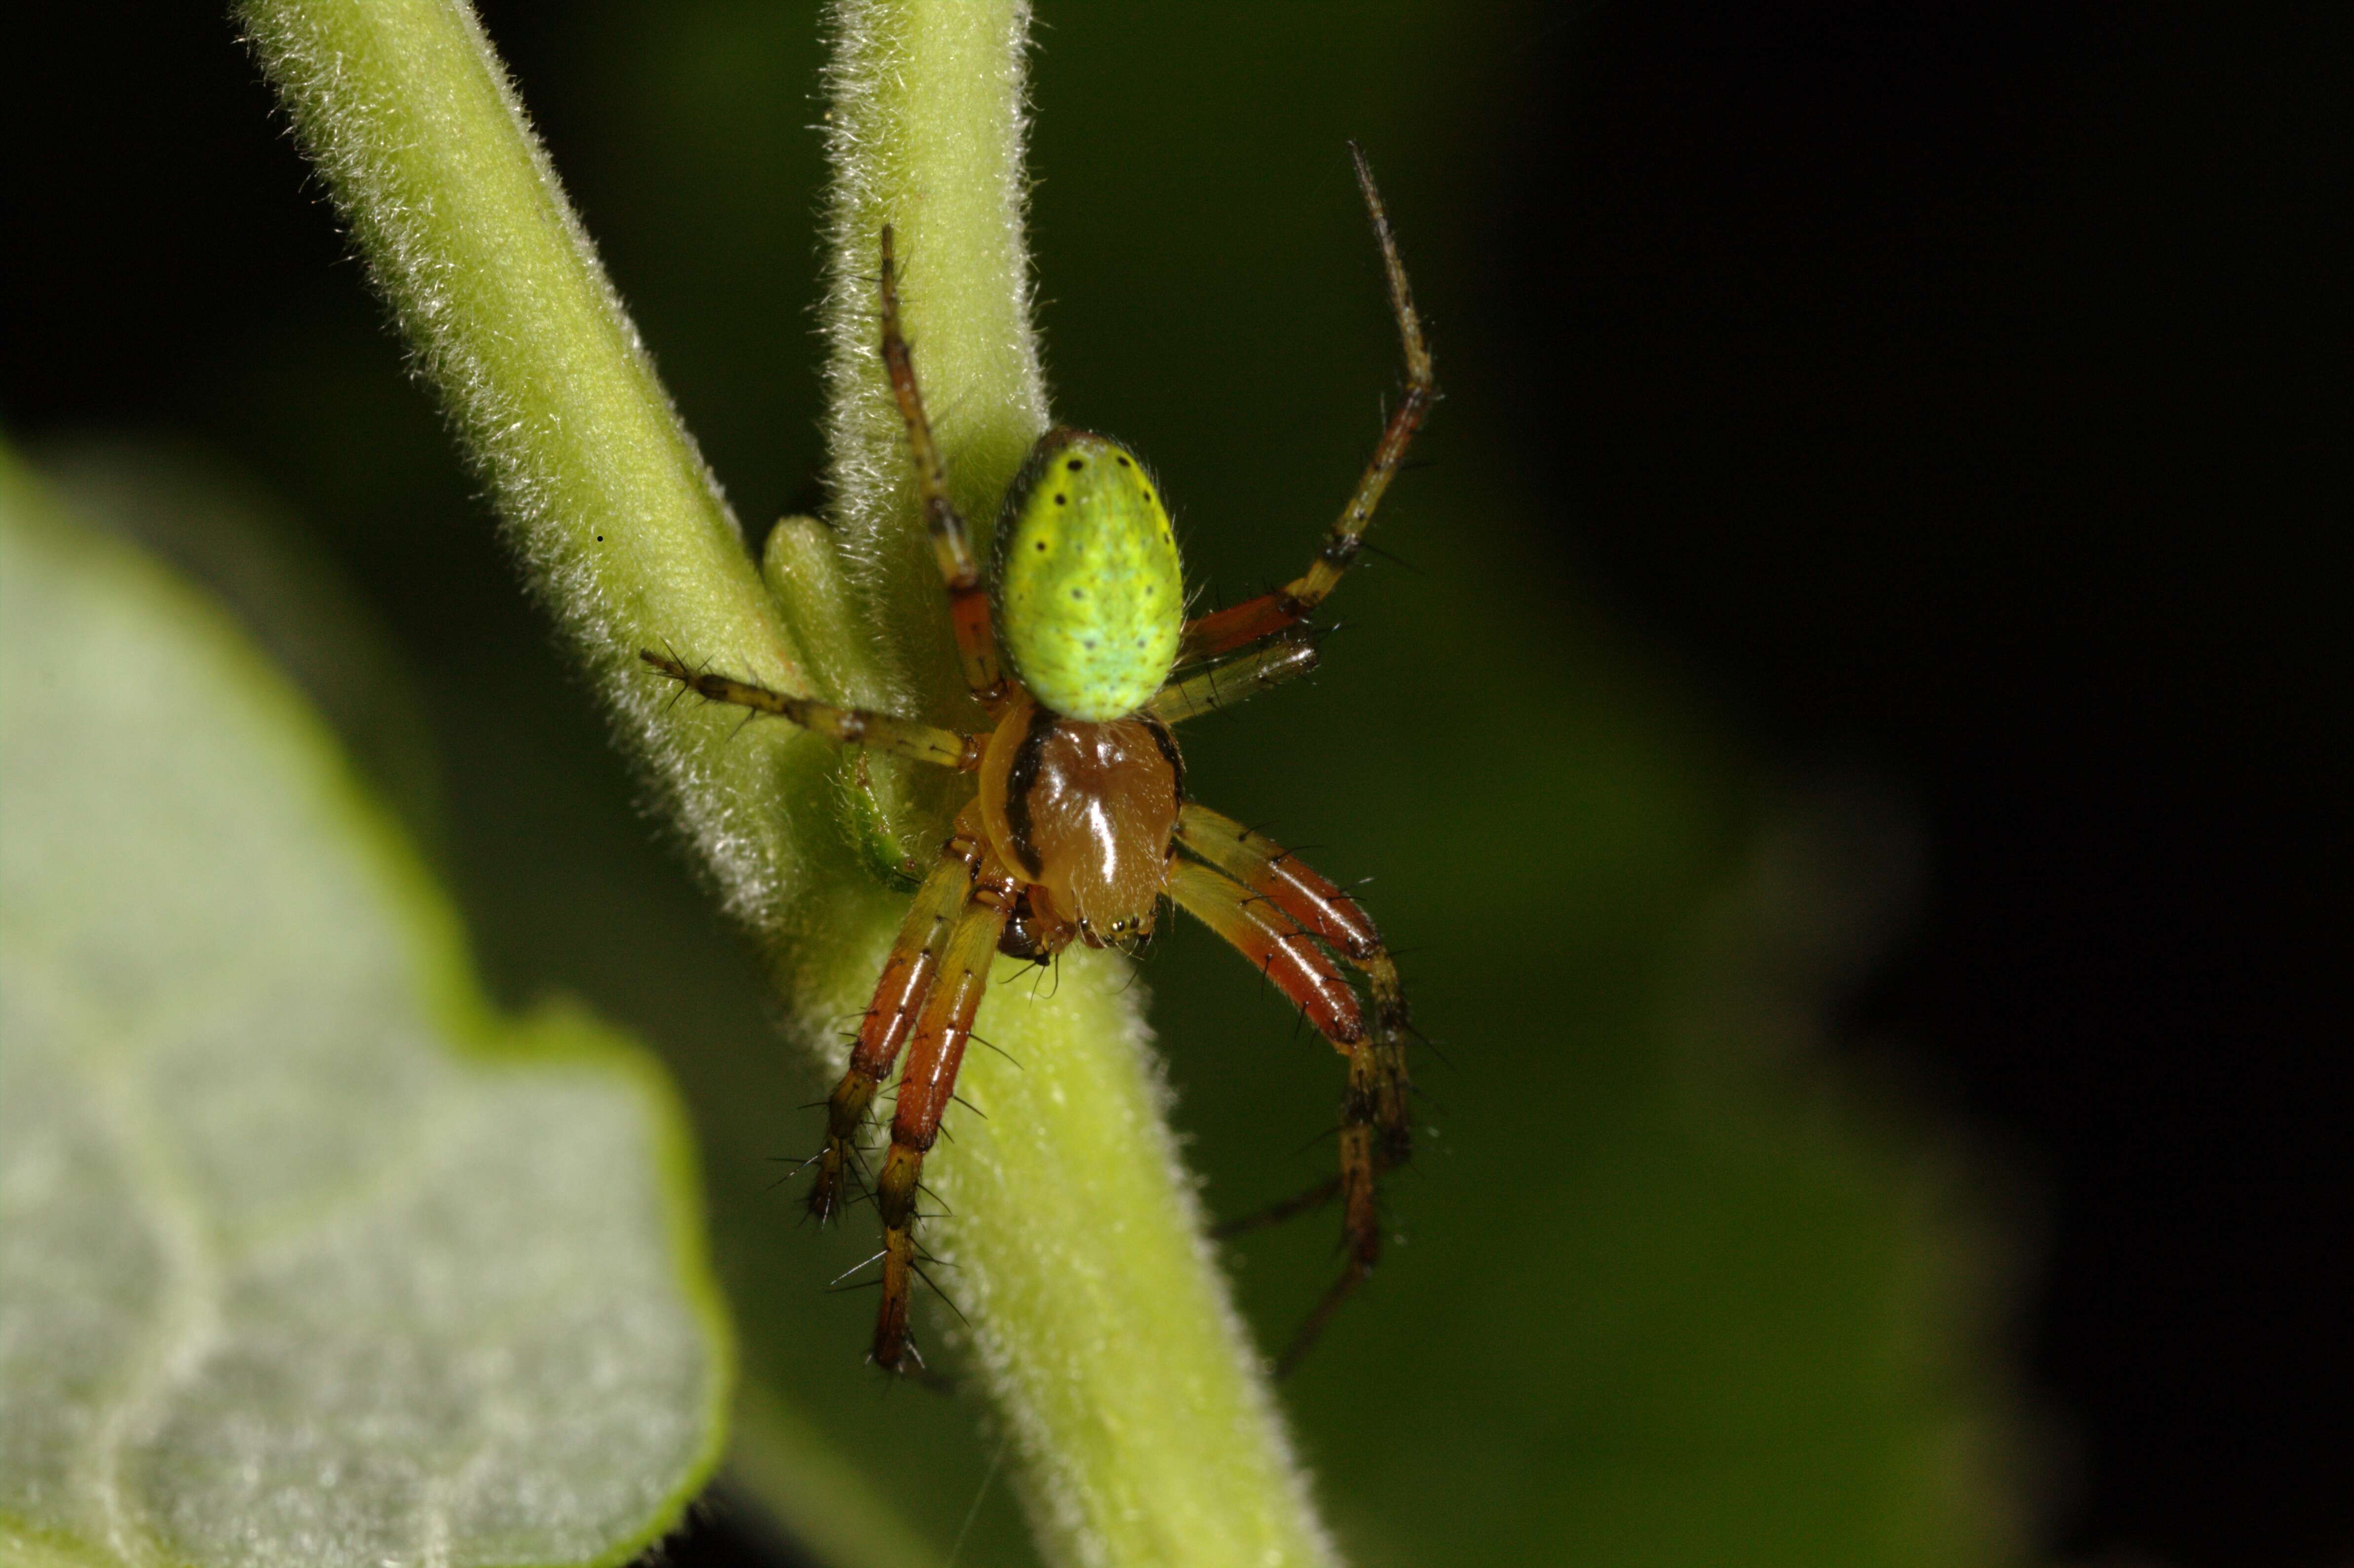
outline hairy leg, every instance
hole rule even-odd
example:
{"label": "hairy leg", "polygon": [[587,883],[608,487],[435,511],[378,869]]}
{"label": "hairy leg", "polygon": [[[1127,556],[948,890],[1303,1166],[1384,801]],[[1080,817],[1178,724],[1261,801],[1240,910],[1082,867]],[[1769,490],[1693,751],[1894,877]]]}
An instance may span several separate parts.
{"label": "hairy leg", "polygon": [[889,1149],[875,1186],[885,1229],[883,1298],[879,1306],[872,1355],[877,1364],[895,1371],[910,1350],[908,1319],[913,1281],[920,1270],[913,1234],[922,1160],[937,1139],[1016,892],[1014,881],[991,855],[983,854],[969,902],[948,938],[931,989],[925,1001],[898,1086]]}
{"label": "hairy leg", "polygon": [[1309,928],[1269,896],[1205,864],[1181,860],[1172,867],[1170,892],[1176,901],[1243,954],[1296,1004],[1348,1063],[1348,1087],[1339,1137],[1340,1174],[1336,1182],[1313,1195],[1316,1202],[1336,1192],[1342,1201],[1346,1260],[1341,1273],[1300,1327],[1278,1363],[1278,1375],[1288,1373],[1310,1349],[1331,1315],[1378,1263],[1382,1236],[1376,1189],[1392,1126],[1403,1132],[1404,1083],[1365,1022],[1356,996]]}
{"label": "hairy leg", "polygon": [[946,471],[928,422],[900,317],[892,229],[886,226],[880,235],[881,351],[893,391],[907,429],[924,516],[949,597],[960,661],[969,688],[993,715],[1010,694],[1010,686],[999,667],[988,592],[971,548],[969,529],[949,493]]}
{"label": "hairy leg", "polygon": [[864,1124],[879,1087],[887,1078],[938,975],[952,933],[968,903],[983,851],[976,807],[967,805],[934,868],[917,894],[883,968],[870,1007],[864,1017],[846,1070],[828,1098],[828,1125],[807,1207],[822,1222],[840,1214]]}
{"label": "hairy leg", "polygon": [[1381,1076],[1376,1129],[1378,1166],[1384,1171],[1404,1163],[1412,1155],[1405,1042],[1411,1032],[1410,1015],[1395,965],[1372,920],[1354,899],[1275,841],[1196,802],[1182,807],[1175,834],[1179,843],[1275,906],[1301,927],[1331,947],[1364,975],[1373,1005],[1370,1032]]}
{"label": "hairy leg", "polygon": [[1325,541],[1307,573],[1279,590],[1193,620],[1185,629],[1179,653],[1181,662],[1215,656],[1289,627],[1311,612],[1331,591],[1362,546],[1362,535],[1437,396],[1435,374],[1392,228],[1363,153],[1352,142],[1350,152],[1383,257],[1390,297],[1401,336],[1407,373],[1406,390],[1392,415],[1348,504],[1328,530]]}
{"label": "hairy leg", "polygon": [[669,655],[642,650],[641,659],[684,688],[707,699],[782,717],[843,745],[862,745],[925,764],[963,771],[978,770],[986,736],[970,736],[870,710],[841,707],[811,699],[797,697],[689,666]]}
{"label": "hairy leg", "polygon": [[1147,713],[1171,726],[1212,711],[1234,706],[1264,690],[1310,673],[1320,660],[1317,646],[1304,632],[1295,630],[1272,637],[1257,647],[1182,674],[1168,683],[1147,705]]}

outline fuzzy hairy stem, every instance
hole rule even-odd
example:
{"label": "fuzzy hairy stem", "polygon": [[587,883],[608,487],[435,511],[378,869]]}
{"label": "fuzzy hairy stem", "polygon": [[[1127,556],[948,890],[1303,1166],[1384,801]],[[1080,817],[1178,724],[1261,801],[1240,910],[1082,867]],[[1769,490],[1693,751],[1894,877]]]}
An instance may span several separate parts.
{"label": "fuzzy hairy stem", "polygon": [[327,180],[426,377],[438,389],[463,448],[492,489],[527,576],[604,694],[628,745],[651,765],[740,917],[759,921],[790,902],[795,869],[810,858],[818,824],[774,809],[773,756],[726,744],[727,727],[675,704],[637,661],[641,648],[671,644],[697,657],[731,660],[751,679],[803,690],[801,656],[747,556],[738,526],[668,399],[470,7],[440,0],[253,0],[241,18],[309,155]]}
{"label": "fuzzy hairy stem", "polygon": [[935,705],[961,700],[933,557],[918,527],[906,435],[876,353],[875,291],[879,230],[893,226],[901,276],[902,314],[953,492],[984,554],[998,502],[1049,417],[1030,318],[1031,282],[1023,239],[1024,59],[1030,10],[1027,3],[912,4],[897,0],[842,0],[831,8],[830,108],[824,129],[832,177],[825,225],[827,275],[822,315],[827,345],[828,447],[840,541],[873,600],[896,624],[934,628],[933,638],[902,649],[902,672]]}
{"label": "fuzzy hairy stem", "polygon": [[[901,236],[907,321],[959,498],[983,529],[1025,449],[1046,423],[1022,238],[1023,69],[1028,8],[1015,0],[843,0],[832,15],[829,429],[845,572],[831,572],[801,529],[771,564],[771,581],[790,586],[787,615],[747,558],[736,523],[676,417],[471,10],[452,0],[244,0],[244,25],[470,456],[496,494],[516,553],[730,907],[769,951],[789,1018],[832,1061],[825,1023],[861,1008],[903,902],[871,874],[872,846],[843,821],[841,758],[818,738],[774,724],[738,740],[735,716],[678,702],[636,655],[662,646],[769,685],[950,716],[960,710],[943,607],[910,502],[903,443],[872,349],[874,243],[885,221]],[[1050,1561],[1093,1564],[1318,1563],[1331,1559],[1257,1367],[1207,1251],[1123,959],[1077,953],[1050,991],[993,986],[979,1028],[1022,1067],[983,1052],[968,1064],[963,1097],[983,1111],[937,1152],[927,1178],[960,1217],[931,1239],[952,1260],[975,1361],[1014,1441],[1025,1499]]]}

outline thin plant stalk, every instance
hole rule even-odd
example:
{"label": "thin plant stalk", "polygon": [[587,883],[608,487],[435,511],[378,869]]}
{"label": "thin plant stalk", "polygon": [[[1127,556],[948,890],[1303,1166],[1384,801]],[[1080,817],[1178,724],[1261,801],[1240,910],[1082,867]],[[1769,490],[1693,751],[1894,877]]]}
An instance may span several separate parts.
{"label": "thin plant stalk", "polygon": [[[862,1008],[903,903],[843,826],[843,758],[819,738],[772,726],[753,744],[734,738],[737,717],[681,702],[637,658],[655,647],[785,690],[859,699],[962,723],[945,616],[905,480],[902,438],[872,354],[872,245],[886,221],[902,238],[907,320],[960,501],[982,522],[1047,416],[1031,324],[1022,197],[1027,6],[1012,0],[843,0],[832,14],[828,429],[842,569],[756,570],[724,500],[675,414],[475,16],[452,0],[245,0],[245,27],[468,454],[497,499],[513,547],[662,801],[769,962],[787,1018],[830,1065],[839,1065],[825,1022]],[[927,1238],[952,1264],[969,1360],[996,1405],[1044,1556],[1057,1563],[1324,1563],[1332,1555],[1204,1235],[1124,959],[1074,952],[1055,988],[993,986],[979,1030],[1005,1054],[974,1054],[960,1092],[978,1109],[933,1156],[927,1179],[959,1217]],[[916,830],[940,831],[940,791],[884,790]],[[786,614],[770,587],[820,597]],[[943,1311],[930,1319],[934,1341],[959,1332]]]}

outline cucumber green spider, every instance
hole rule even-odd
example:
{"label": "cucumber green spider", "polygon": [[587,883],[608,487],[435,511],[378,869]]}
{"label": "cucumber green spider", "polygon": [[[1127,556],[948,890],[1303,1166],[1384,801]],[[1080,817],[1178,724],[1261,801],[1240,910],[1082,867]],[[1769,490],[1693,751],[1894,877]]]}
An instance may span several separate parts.
{"label": "cucumber green spider", "polygon": [[[1436,395],[1432,366],[1392,229],[1364,157],[1350,150],[1381,253],[1405,359],[1407,384],[1354,491],[1306,573],[1281,589],[1188,621],[1179,556],[1168,513],[1140,461],[1116,440],[1065,427],[1040,438],[1006,498],[986,579],[950,496],[900,323],[891,229],[880,234],[881,353],[907,431],[924,515],[946,587],[965,678],[993,727],[968,736],[885,714],[832,706],[708,673],[649,651],[645,662],[702,696],[785,717],[835,740],[977,776],[977,787],[912,902],[829,1108],[808,1207],[822,1220],[843,1210],[873,1104],[906,1047],[886,1153],[874,1186],[885,1229],[883,1290],[871,1355],[889,1370],[914,1355],[907,1314],[921,1256],[914,1238],[920,1167],[938,1136],[995,955],[1045,960],[1071,943],[1126,945],[1150,934],[1164,896],[1200,919],[1263,971],[1347,1061],[1337,1177],[1258,1217],[1272,1220],[1340,1198],[1347,1260],[1278,1364],[1293,1365],[1381,1253],[1377,1181],[1409,1157],[1407,1009],[1393,959],[1357,902],[1269,839],[1190,800],[1172,725],[1313,669],[1318,656],[1301,624],[1338,583]],[[1363,977],[1361,1000],[1342,965]]]}

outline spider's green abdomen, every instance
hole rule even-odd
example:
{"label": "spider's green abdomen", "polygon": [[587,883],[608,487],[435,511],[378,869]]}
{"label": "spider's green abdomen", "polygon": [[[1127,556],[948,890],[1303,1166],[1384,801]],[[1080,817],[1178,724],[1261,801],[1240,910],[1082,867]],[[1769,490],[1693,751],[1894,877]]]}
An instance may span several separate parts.
{"label": "spider's green abdomen", "polygon": [[1008,495],[995,544],[995,618],[1000,651],[1037,703],[1054,713],[1087,722],[1107,722],[1134,712],[1164,683],[1174,661],[1183,620],[1182,567],[1171,522],[1140,463],[1120,445],[1104,437],[1064,428],[1042,436]]}

